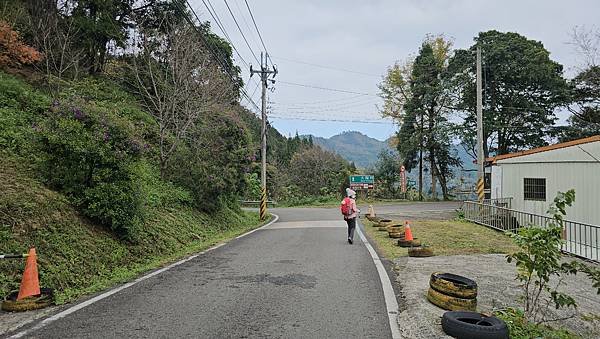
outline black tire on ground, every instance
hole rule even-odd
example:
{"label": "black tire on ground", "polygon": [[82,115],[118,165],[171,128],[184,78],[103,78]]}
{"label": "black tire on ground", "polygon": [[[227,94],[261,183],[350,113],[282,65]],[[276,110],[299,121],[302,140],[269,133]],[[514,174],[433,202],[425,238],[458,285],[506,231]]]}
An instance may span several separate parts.
{"label": "black tire on ground", "polygon": [[443,294],[456,297],[469,299],[476,298],[477,294],[477,283],[470,279],[456,274],[437,272],[431,273],[430,282],[430,287]]}
{"label": "black tire on ground", "polygon": [[417,247],[421,246],[421,241],[417,239],[419,238],[415,238],[412,240],[408,240],[402,239],[398,240],[398,246],[403,247]]}
{"label": "black tire on ground", "polygon": [[22,300],[16,300],[18,295],[18,291],[14,291],[9,294],[2,302],[1,307],[2,310],[10,312],[20,312],[44,308],[53,304],[54,302],[54,293],[53,289],[49,288],[40,288],[41,295],[37,296],[26,298]]}
{"label": "black tire on ground", "polygon": [[429,288],[427,295],[427,299],[433,304],[443,309],[453,311],[476,311],[477,299],[467,299],[454,297],[446,295]]}
{"label": "black tire on ground", "polygon": [[433,250],[427,247],[409,247],[408,249],[408,253],[409,257],[428,257],[433,256]]}
{"label": "black tire on ground", "polygon": [[446,312],[442,317],[442,327],[445,333],[453,337],[461,339],[475,338],[482,339],[509,339],[509,331],[507,325],[502,320],[495,317],[487,317],[475,312],[452,311],[450,312]]}

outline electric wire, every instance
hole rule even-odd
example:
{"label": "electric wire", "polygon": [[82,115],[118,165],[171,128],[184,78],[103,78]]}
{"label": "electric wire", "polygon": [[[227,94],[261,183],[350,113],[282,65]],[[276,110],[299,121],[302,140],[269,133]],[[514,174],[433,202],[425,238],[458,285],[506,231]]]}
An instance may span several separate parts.
{"label": "electric wire", "polygon": [[273,58],[285,61],[316,67],[324,69],[328,69],[337,71],[350,73],[372,77],[377,77],[377,78],[381,77],[381,75],[377,75],[364,72],[357,71],[341,68],[336,67],[317,64],[303,61],[286,58],[278,56],[273,56]]}
{"label": "electric wire", "polygon": [[235,46],[230,38],[229,34],[226,31],[219,17],[211,3],[210,0],[206,0],[208,1],[208,6],[206,1],[205,0],[201,0],[209,13],[215,22],[217,26],[221,31],[224,35],[226,39],[232,47],[233,49],[239,57],[240,59],[247,68],[249,68],[249,64],[248,63],[241,55]]}
{"label": "electric wire", "polygon": [[[179,10],[186,20],[196,31],[205,44],[209,51],[215,58],[215,59],[220,65],[225,73],[230,77],[232,81],[231,86],[233,86],[236,82],[235,78],[230,72],[224,61],[225,57],[222,53],[220,58],[215,51],[214,46],[211,45],[204,36],[198,29],[186,12],[185,8],[182,8],[178,2],[174,2],[175,7]],[[256,103],[249,96],[243,87],[240,87],[240,92],[241,90],[243,96],[245,96],[254,107],[260,111],[260,109]],[[195,11],[191,5],[188,0],[184,0],[187,6],[190,10],[192,14],[200,24],[201,21]]]}
{"label": "electric wire", "polygon": [[273,63],[271,58],[265,45],[261,33],[260,35],[260,31],[257,25],[253,14],[247,1],[248,0],[244,0],[247,8],[257,32],[262,45],[265,51],[267,57],[273,68]]}
{"label": "electric wire", "polygon": [[355,94],[367,96],[372,96],[379,97],[378,95],[370,93],[359,92],[346,90],[331,88],[324,87],[312,85],[303,84],[291,82],[283,81],[279,80],[278,83],[309,88],[321,90],[338,92],[345,93]]}
{"label": "electric wire", "polygon": [[237,20],[228,3],[227,0],[224,0],[224,4],[225,3],[228,10],[234,21],[234,22],[247,46],[257,62],[258,63],[260,63],[254,51],[250,45],[243,32]]}

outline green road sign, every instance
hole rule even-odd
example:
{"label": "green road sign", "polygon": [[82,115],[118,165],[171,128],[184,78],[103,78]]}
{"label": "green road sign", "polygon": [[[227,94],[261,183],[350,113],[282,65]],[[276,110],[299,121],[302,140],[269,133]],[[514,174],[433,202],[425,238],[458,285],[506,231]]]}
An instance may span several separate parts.
{"label": "green road sign", "polygon": [[350,184],[373,184],[374,182],[374,176],[372,175],[352,175],[354,176],[350,176]]}
{"label": "green road sign", "polygon": [[350,181],[350,187],[353,189],[373,189],[374,185],[374,176],[372,175],[354,175],[349,177]]}

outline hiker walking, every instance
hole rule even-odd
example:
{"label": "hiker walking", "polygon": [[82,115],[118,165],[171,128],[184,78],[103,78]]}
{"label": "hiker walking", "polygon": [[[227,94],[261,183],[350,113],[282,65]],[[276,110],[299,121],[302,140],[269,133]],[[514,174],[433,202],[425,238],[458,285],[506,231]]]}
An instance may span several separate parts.
{"label": "hiker walking", "polygon": [[344,198],[341,205],[341,211],[348,226],[348,243],[351,244],[353,243],[354,232],[356,225],[356,220],[357,214],[361,211],[357,208],[355,200],[356,196],[356,192],[347,187],[346,192],[347,197]]}

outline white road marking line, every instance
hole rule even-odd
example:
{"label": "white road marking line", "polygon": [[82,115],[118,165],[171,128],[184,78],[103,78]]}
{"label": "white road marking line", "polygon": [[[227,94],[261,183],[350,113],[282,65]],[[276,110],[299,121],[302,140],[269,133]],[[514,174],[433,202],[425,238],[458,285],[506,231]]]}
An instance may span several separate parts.
{"label": "white road marking line", "polygon": [[[196,258],[201,255],[205,254],[227,244],[228,243],[221,243],[206,250],[188,257],[165,267],[138,278],[133,281],[108,291],[88,300],[78,304],[41,321],[40,323],[29,329],[20,332],[9,337],[10,338],[20,338],[33,332],[41,329],[51,323],[77,311],[130,287],[173,268]],[[279,219],[279,215],[272,214],[275,218],[268,223],[256,229],[247,232],[235,238],[240,238],[271,225]]]}
{"label": "white road marking line", "polygon": [[398,309],[399,309],[397,301],[391,282],[383,264],[376,252],[363,234],[360,228],[357,225],[356,229],[360,237],[370,254],[377,269],[380,280],[382,284],[384,295],[392,337],[394,339],[400,339],[401,337],[399,327],[397,321]]}

